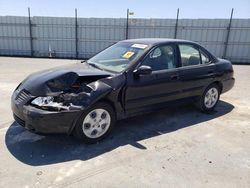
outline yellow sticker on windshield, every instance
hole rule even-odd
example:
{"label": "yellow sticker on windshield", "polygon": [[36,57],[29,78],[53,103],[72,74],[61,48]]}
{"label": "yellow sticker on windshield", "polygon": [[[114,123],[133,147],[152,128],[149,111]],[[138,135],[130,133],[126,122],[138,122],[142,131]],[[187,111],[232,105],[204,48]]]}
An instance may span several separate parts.
{"label": "yellow sticker on windshield", "polygon": [[126,52],[123,56],[123,58],[124,58],[128,59],[134,55],[134,52],[130,51]]}

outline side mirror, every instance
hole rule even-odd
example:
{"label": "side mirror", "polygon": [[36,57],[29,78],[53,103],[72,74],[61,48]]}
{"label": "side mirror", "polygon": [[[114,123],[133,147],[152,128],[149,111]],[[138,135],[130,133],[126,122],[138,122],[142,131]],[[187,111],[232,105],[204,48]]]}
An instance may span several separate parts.
{"label": "side mirror", "polygon": [[149,66],[142,65],[142,66],[139,67],[139,68],[134,71],[135,76],[144,75],[148,75],[152,73],[152,68]]}

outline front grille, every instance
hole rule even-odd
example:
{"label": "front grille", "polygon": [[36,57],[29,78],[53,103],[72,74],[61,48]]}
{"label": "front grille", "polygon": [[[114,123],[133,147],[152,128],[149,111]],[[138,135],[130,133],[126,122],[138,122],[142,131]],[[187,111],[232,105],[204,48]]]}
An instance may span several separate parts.
{"label": "front grille", "polygon": [[13,114],[15,121],[22,126],[25,127],[25,121],[20,118],[14,114]]}
{"label": "front grille", "polygon": [[18,93],[17,94],[15,98],[15,99],[18,104],[22,103],[23,104],[27,103],[31,98],[31,97],[28,91],[27,91],[23,89],[24,90],[22,90]]}

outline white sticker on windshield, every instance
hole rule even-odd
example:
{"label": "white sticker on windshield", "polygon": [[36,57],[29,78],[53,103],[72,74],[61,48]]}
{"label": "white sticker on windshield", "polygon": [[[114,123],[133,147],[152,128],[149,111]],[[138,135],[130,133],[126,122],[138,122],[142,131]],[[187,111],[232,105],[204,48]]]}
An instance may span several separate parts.
{"label": "white sticker on windshield", "polygon": [[133,44],[131,47],[143,49],[144,49],[149,45],[141,44]]}

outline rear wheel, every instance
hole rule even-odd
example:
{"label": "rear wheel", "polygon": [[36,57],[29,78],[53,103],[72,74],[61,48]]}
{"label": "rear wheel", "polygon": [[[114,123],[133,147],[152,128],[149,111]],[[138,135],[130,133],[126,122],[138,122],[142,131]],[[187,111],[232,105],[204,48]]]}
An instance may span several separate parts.
{"label": "rear wheel", "polygon": [[101,102],[94,105],[90,108],[83,114],[75,128],[74,133],[74,134],[77,138],[82,140],[87,143],[94,143],[102,139],[108,135],[111,131],[114,126],[116,120],[114,111],[112,107],[106,103]]}
{"label": "rear wheel", "polygon": [[220,97],[220,89],[218,85],[216,84],[210,84],[212,85],[208,86],[202,95],[202,96],[199,97],[197,104],[196,104],[199,109],[204,112],[209,112],[213,110],[218,102]]}

